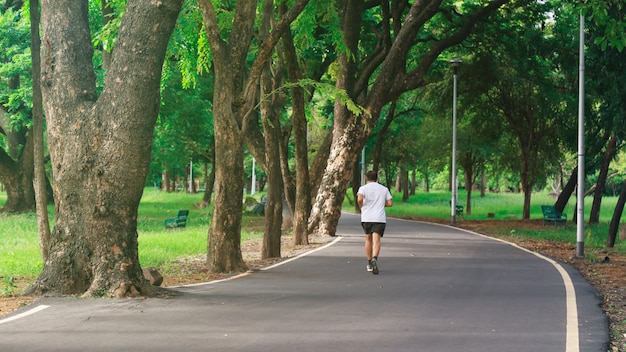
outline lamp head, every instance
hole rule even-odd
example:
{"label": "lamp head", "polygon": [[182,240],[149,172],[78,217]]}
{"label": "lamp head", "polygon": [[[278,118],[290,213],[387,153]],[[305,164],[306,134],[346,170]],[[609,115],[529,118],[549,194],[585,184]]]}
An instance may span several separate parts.
{"label": "lamp head", "polygon": [[452,65],[456,67],[459,64],[463,62],[462,59],[458,58],[453,58],[448,61],[452,64]]}

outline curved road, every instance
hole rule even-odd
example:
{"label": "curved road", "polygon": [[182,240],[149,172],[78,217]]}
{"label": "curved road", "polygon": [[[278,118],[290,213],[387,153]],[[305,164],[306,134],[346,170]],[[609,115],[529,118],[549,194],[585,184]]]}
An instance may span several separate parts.
{"label": "curved road", "polygon": [[394,351],[561,352],[605,352],[609,341],[606,317],[600,309],[597,293],[575,270],[507,243],[448,226],[390,219],[379,260],[381,274],[373,275],[365,270],[363,236],[357,215],[343,213],[336,241],[306,255],[236,279],[178,288],[179,295],[171,299],[107,300],[60,298],[44,298],[0,321],[0,352],[25,351],[286,351]]}

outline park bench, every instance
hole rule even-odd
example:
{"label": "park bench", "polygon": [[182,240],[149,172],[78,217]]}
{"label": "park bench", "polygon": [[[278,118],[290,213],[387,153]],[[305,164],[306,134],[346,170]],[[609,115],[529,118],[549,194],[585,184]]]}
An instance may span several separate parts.
{"label": "park bench", "polygon": [[543,223],[544,227],[547,223],[553,223],[555,228],[558,225],[563,225],[565,228],[567,221],[567,214],[559,212],[552,206],[546,205],[542,205],[543,219]]}
{"label": "park bench", "polygon": [[179,210],[177,215],[175,218],[167,219],[164,221],[165,228],[172,228],[185,227],[189,213],[189,210]]}
{"label": "park bench", "polygon": [[[456,204],[455,207],[455,212],[456,216],[461,217],[459,218],[464,218],[464,207],[461,205]],[[451,201],[449,201],[450,206],[451,205]]]}
{"label": "park bench", "polygon": [[455,209],[456,216],[463,218],[464,218],[464,207],[461,205],[457,205],[456,204]]}

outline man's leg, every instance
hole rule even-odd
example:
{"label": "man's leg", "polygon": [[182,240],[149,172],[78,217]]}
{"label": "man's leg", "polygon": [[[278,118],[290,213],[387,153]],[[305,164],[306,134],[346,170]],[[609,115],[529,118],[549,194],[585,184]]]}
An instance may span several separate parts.
{"label": "man's leg", "polygon": [[368,260],[369,261],[372,259],[373,255],[373,235],[371,234],[366,234],[365,237],[365,253]]}
{"label": "man's leg", "polygon": [[381,246],[381,238],[379,234],[379,233],[374,232],[371,236],[372,236],[372,257],[373,257],[377,258],[379,254]]}
{"label": "man's leg", "polygon": [[379,254],[380,250],[380,241],[381,237],[380,237],[379,233],[375,232],[372,235],[372,251],[373,257],[371,261],[371,263],[373,274],[378,274],[379,272],[377,261],[377,258]]}

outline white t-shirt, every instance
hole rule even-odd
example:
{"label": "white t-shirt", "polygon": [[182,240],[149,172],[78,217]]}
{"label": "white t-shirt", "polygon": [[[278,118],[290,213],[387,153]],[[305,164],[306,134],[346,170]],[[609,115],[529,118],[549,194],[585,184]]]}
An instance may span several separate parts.
{"label": "white t-shirt", "polygon": [[370,182],[359,188],[358,193],[359,194],[363,195],[363,205],[361,211],[361,222],[371,222],[386,223],[385,203],[392,198],[388,188],[377,182]]}

